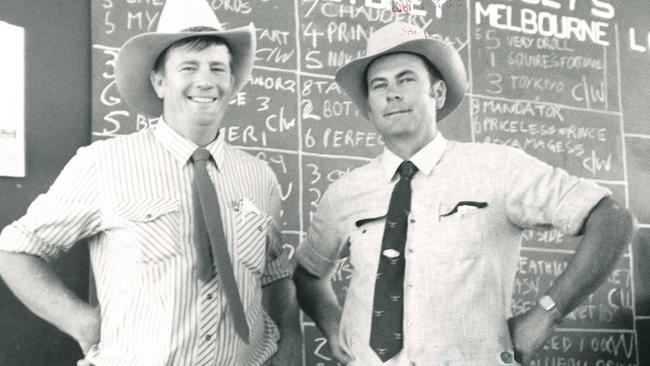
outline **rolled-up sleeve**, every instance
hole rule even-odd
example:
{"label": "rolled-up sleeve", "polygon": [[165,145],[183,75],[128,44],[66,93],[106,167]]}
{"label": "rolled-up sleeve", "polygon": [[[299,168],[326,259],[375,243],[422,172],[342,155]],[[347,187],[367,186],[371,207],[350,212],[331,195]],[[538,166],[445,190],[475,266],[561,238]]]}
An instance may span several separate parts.
{"label": "rolled-up sleeve", "polygon": [[50,188],[47,193],[39,195],[32,203],[24,216],[5,227],[0,235],[0,250],[11,252],[19,252],[39,256],[48,261],[53,259],[60,253],[69,249],[74,243],[83,238],[91,236],[98,232],[101,225],[101,216],[98,203],[98,188],[96,175],[90,148],[81,148],[65,167]]}
{"label": "rolled-up sleeve", "polygon": [[296,251],[297,262],[308,271],[318,277],[331,276],[336,270],[342,249],[347,241],[347,236],[345,233],[345,224],[338,214],[343,207],[337,207],[337,188],[336,183],[331,185],[322,197],[305,239],[299,246]]}
{"label": "rolled-up sleeve", "polygon": [[510,221],[523,228],[546,228],[551,226],[567,235],[575,235],[579,233],[586,219],[595,205],[602,199],[611,194],[609,190],[593,182],[570,175],[562,169],[553,167],[521,151],[516,151],[510,161],[509,168],[511,173],[505,194],[506,207]]}

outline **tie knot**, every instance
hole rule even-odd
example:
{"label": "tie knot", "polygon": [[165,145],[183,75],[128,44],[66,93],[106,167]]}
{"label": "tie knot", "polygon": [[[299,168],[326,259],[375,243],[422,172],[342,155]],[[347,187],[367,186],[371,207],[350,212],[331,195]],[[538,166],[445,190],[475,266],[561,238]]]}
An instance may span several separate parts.
{"label": "tie knot", "polygon": [[204,161],[208,161],[210,158],[211,154],[204,148],[197,148],[192,154],[191,158],[193,162]]}
{"label": "tie knot", "polygon": [[397,173],[402,177],[406,179],[411,179],[413,176],[418,170],[418,168],[410,161],[403,161],[399,166],[397,170]]}

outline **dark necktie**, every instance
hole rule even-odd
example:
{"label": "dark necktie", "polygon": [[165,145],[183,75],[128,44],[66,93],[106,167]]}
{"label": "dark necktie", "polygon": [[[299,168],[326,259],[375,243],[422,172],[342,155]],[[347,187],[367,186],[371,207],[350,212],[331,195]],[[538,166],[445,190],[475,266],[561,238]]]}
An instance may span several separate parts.
{"label": "dark necktie", "polygon": [[193,195],[192,195],[195,218],[194,233],[196,251],[197,257],[196,261],[197,271],[200,280],[205,283],[211,280],[214,275],[213,259],[215,263],[234,323],[235,329],[244,341],[248,343],[249,331],[228,251],[227,244],[220,214],[219,204],[215,189],[209,177],[207,169],[207,163],[211,155],[205,148],[199,148],[191,155],[194,166]]}
{"label": "dark necktie", "polygon": [[400,178],[393,189],[387,214],[375,285],[370,340],[370,346],[384,363],[395,356],[403,347],[403,303],[405,260],[404,253],[407,231],[407,219],[410,211],[411,201],[411,179],[418,169],[411,161],[403,161],[397,169]]}

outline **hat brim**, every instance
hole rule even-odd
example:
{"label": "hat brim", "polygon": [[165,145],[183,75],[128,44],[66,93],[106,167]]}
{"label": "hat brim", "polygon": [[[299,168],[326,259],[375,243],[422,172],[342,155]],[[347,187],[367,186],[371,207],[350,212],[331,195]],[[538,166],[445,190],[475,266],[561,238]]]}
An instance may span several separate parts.
{"label": "hat brim", "polygon": [[468,86],[466,71],[462,60],[458,52],[450,45],[442,41],[431,39],[417,39],[402,43],[394,47],[355,60],[341,67],[336,73],[335,80],[341,86],[356,105],[363,116],[368,118],[365,72],[370,64],[377,58],[388,54],[405,52],[420,55],[429,60],[438,71],[445,82],[447,89],[445,105],[437,111],[437,120],[440,121],[446,117],[461,103]]}
{"label": "hat brim", "polygon": [[136,36],[127,41],[121,48],[116,59],[115,72],[115,80],[117,88],[124,101],[137,110],[146,115],[154,117],[160,116],[163,112],[162,100],[157,96],[151,84],[150,74],[160,53],[176,41],[195,36],[218,36],[227,42],[232,59],[232,68],[231,72],[234,78],[233,94],[237,93],[247,82],[254,63],[254,55],[256,47],[255,27],[251,24],[247,26],[221,31],[183,32],[173,33],[144,33]]}

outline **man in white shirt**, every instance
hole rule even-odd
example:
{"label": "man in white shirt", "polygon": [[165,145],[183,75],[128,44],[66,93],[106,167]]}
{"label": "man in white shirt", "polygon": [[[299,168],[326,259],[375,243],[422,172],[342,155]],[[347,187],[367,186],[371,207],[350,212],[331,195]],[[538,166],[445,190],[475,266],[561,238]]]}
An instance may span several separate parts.
{"label": "man in white shirt", "polygon": [[[504,365],[527,364],[564,316],[583,301],[606,277],[633,233],[634,220],[628,211],[611,200],[608,189],[572,176],[530,156],[520,150],[504,146],[448,141],[438,132],[436,124],[449,115],[462,101],[467,85],[464,65],[458,52],[447,43],[427,38],[423,30],[409,24],[396,22],[377,30],[368,40],[366,55],[343,66],[335,77],[363,115],[371,120],[386,142],[385,152],[368,164],[349,173],[332,184],[322,198],[306,238],[295,252],[299,264],[294,275],[301,307],[311,316],[329,341],[335,357],[343,363],[357,366]],[[510,306],[523,229],[551,226],[568,235],[584,235],[571,263],[540,299],[539,305],[524,314],[511,318]],[[330,279],[341,256],[349,253],[353,272],[342,311],[333,292]]]}

